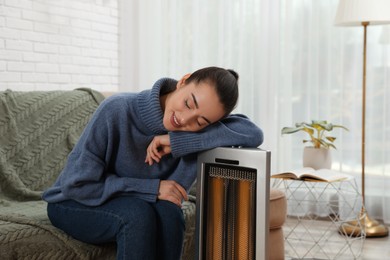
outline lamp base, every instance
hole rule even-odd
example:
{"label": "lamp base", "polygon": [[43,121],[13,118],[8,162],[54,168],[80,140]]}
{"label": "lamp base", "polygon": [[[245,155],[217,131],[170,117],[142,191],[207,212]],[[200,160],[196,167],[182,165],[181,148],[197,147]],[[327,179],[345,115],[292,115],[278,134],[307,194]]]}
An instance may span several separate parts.
{"label": "lamp base", "polygon": [[362,235],[362,230],[365,234],[366,238],[385,237],[389,235],[389,232],[387,227],[376,220],[369,217],[366,211],[362,210],[358,220],[353,220],[342,224],[339,229],[339,234],[346,235],[356,237]]}

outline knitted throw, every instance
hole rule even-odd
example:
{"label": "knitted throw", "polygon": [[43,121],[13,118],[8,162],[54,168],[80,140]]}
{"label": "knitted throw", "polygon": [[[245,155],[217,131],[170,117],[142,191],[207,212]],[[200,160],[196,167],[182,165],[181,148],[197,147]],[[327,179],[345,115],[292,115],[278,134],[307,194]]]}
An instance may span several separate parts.
{"label": "knitted throw", "polygon": [[80,89],[72,91],[48,91],[16,92],[8,90],[0,93],[0,197],[12,200],[39,200],[42,192],[54,182],[65,164],[67,156],[73,147],[92,114],[104,97],[100,93],[87,89]]}

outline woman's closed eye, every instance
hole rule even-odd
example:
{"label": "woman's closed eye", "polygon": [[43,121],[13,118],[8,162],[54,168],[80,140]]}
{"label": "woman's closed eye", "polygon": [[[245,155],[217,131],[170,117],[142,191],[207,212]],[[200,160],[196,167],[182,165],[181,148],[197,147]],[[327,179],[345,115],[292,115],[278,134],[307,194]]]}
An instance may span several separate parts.
{"label": "woman's closed eye", "polygon": [[185,105],[188,109],[192,109],[191,108],[189,105],[188,99],[186,99],[185,101]]}
{"label": "woman's closed eye", "polygon": [[[192,108],[189,103],[189,100],[187,99],[185,99],[184,104],[185,102],[185,106],[189,109],[193,109]],[[206,122],[201,122],[197,120],[196,122],[199,127],[203,127],[205,123],[206,124],[208,123]]]}

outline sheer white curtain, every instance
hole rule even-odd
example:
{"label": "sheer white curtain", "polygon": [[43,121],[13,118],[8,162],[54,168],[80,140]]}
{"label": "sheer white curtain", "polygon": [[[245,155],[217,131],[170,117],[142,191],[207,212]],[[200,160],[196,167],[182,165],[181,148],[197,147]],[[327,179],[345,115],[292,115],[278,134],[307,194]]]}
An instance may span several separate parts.
{"label": "sheer white curtain", "polygon": [[[352,28],[335,27],[333,23],[338,0],[292,0],[286,1],[264,0],[201,0],[196,1],[182,0],[121,0],[121,91],[135,91],[150,88],[156,79],[165,76],[177,78],[201,67],[213,65],[234,69],[240,73],[240,98],[238,107],[235,112],[245,113],[263,128],[265,135],[264,149],[272,150],[272,172],[300,167],[304,135],[280,136],[280,129],[284,126],[290,126],[297,122],[322,119],[348,127],[350,132],[335,130],[337,150],[332,151],[334,169],[353,174],[360,181],[361,149],[361,104],[363,29],[358,27]],[[385,26],[373,26],[368,28],[366,147],[366,203],[370,216],[390,222],[390,166],[390,59],[390,42],[381,39]]]}

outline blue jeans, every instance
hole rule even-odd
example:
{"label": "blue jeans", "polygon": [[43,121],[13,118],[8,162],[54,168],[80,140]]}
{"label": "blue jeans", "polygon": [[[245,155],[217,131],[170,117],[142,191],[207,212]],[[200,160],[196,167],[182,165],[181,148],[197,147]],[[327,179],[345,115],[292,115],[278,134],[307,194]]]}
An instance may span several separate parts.
{"label": "blue jeans", "polygon": [[184,218],[182,211],[178,206],[170,202],[161,200],[154,203],[150,203],[140,199],[127,197],[118,197],[109,201],[102,205],[94,207],[86,206],[71,200],[58,203],[48,203],[48,216],[53,225],[65,232],[76,239],[87,243],[98,244],[116,242],[117,246],[117,260],[129,259],[133,260],[144,259],[150,260],[154,259],[179,260],[181,256],[185,225]]}

